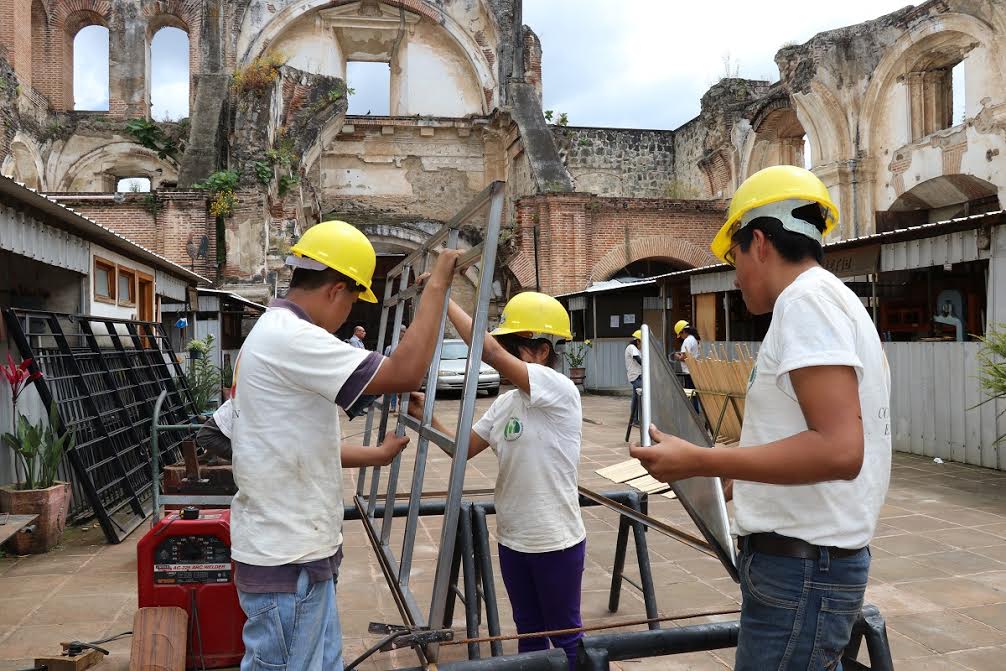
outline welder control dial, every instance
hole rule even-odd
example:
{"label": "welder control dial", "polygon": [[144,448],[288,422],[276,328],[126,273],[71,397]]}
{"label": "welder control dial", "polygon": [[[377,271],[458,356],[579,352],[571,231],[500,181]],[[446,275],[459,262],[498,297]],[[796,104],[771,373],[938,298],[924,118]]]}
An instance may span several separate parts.
{"label": "welder control dial", "polygon": [[229,547],[221,540],[213,536],[180,536],[167,539],[158,546],[155,553],[154,582],[158,584],[212,583],[230,582],[231,577],[231,564]]}

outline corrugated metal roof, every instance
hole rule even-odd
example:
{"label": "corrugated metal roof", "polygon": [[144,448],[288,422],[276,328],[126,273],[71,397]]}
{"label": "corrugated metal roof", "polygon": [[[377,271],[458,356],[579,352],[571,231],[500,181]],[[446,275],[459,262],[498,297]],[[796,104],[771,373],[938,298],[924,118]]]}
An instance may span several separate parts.
{"label": "corrugated metal roof", "polygon": [[84,238],[101,244],[135,259],[144,261],[156,267],[195,283],[213,284],[210,280],[185,268],[150,250],[132,241],[111,229],[96,222],[59,203],[55,200],[10,178],[0,176],[0,193],[34,208],[54,218],[65,229],[79,233]]}
{"label": "corrugated metal roof", "polygon": [[239,302],[247,306],[260,310],[264,312],[267,308],[267,307],[249,300],[235,293],[224,290],[201,287],[197,289],[198,293],[213,294]]}

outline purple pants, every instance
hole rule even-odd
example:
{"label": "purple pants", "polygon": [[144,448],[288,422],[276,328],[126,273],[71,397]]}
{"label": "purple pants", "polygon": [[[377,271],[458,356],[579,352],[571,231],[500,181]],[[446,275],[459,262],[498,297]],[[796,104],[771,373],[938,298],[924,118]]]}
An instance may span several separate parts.
{"label": "purple pants", "polygon": [[[582,577],[584,566],[586,540],[566,549],[542,553],[522,553],[499,544],[500,566],[502,575],[512,607],[515,625],[518,633],[577,628],[582,626],[580,610]],[[581,633],[550,637],[553,647],[564,649],[570,662],[570,669],[575,668],[578,642],[582,637]],[[541,637],[518,640],[518,649],[520,653],[548,649],[548,640]]]}

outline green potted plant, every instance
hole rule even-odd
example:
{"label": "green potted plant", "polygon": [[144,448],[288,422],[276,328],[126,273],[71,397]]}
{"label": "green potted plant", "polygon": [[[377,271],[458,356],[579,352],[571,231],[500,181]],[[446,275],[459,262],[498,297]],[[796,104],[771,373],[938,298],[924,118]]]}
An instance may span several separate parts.
{"label": "green potted plant", "polygon": [[190,342],[188,348],[191,356],[194,352],[200,352],[199,356],[192,356],[186,377],[193,400],[195,414],[206,414],[210,409],[211,404],[218,400],[221,387],[221,370],[208,359],[206,355],[211,351],[214,339],[212,335],[207,335],[205,339],[199,340],[195,339]]}
{"label": "green potted plant", "polygon": [[582,342],[572,342],[568,343],[563,351],[563,355],[569,366],[569,376],[572,381],[579,386],[584,385],[585,375],[585,369],[583,366],[587,353],[591,346],[591,340],[586,340]]}
{"label": "green potted plant", "polygon": [[72,495],[69,483],[58,481],[58,467],[65,451],[73,448],[74,439],[69,431],[59,432],[60,423],[55,400],[51,405],[47,422],[43,419],[36,425],[17,412],[17,400],[28,386],[41,378],[41,371],[29,372],[31,358],[16,364],[8,353],[8,365],[2,369],[11,388],[14,423],[14,433],[4,433],[1,440],[15,454],[15,475],[18,481],[10,485],[0,486],[0,511],[17,515],[38,515],[32,534],[18,533],[8,542],[15,554],[33,554],[46,552],[58,544],[64,529]]}

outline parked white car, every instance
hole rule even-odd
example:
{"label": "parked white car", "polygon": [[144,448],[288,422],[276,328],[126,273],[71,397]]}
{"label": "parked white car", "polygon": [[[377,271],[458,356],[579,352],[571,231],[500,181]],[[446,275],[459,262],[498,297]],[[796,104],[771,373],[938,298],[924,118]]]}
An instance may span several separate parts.
{"label": "parked white car", "polygon": [[[469,351],[467,344],[461,339],[448,339],[443,342],[440,365],[438,372],[437,391],[455,390],[459,391],[463,389],[464,383],[464,377]],[[490,396],[498,395],[500,388],[500,373],[486,363],[481,363],[479,374],[478,389],[487,391]]]}

